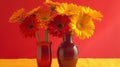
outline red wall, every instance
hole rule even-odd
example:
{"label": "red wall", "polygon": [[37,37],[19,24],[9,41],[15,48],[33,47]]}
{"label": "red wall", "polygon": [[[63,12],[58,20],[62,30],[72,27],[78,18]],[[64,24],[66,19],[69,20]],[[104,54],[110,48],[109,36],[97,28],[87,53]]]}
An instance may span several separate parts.
{"label": "red wall", "polygon": [[[74,42],[78,45],[79,51],[79,56],[82,57],[107,57],[105,58],[112,57],[120,57],[120,7],[119,9],[120,4],[120,0],[63,0],[70,3],[72,2],[81,5],[89,6],[93,8],[94,9],[100,10],[104,17],[103,18],[102,22],[97,22],[95,23],[96,25],[95,33],[93,37],[89,39],[85,40],[80,40],[76,37],[74,37]],[[31,58],[35,57],[36,49],[36,39],[32,38],[24,38],[20,32],[19,31],[19,26],[20,25],[16,24],[11,25],[13,24],[8,23],[8,20],[13,11],[14,11],[22,7],[27,9],[25,10],[27,11],[35,7],[42,4],[41,3],[45,0],[1,0],[0,5],[0,58]],[[56,57],[56,53],[58,45],[61,43],[62,39],[50,36],[50,40],[53,41],[52,48],[52,53],[53,57]],[[53,42],[57,39],[58,39],[57,42]],[[62,2],[62,0],[60,0],[58,1]]]}

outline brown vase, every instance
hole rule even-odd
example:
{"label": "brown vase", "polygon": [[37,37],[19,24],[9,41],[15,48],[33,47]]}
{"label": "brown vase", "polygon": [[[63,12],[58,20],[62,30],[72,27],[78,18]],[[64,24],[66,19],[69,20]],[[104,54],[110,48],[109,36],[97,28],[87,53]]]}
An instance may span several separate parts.
{"label": "brown vase", "polygon": [[73,43],[71,35],[71,33],[70,33],[66,34],[67,35],[63,38],[63,42],[58,49],[57,54],[58,59],[59,67],[76,67],[77,62],[78,58],[78,51],[77,46]]}
{"label": "brown vase", "polygon": [[49,42],[41,42],[37,44],[37,61],[38,67],[51,67],[52,56],[51,55],[51,43]]}

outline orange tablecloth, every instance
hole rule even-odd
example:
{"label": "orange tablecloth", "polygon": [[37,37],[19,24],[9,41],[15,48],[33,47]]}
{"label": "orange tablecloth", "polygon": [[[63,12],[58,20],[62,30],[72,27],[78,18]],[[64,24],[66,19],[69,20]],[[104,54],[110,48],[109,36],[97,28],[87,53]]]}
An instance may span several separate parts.
{"label": "orange tablecloth", "polygon": [[[81,58],[78,60],[77,67],[120,67],[120,58]],[[36,59],[0,59],[0,67],[37,67]],[[52,61],[52,66],[50,67],[59,67],[58,64],[57,59],[54,58]]]}

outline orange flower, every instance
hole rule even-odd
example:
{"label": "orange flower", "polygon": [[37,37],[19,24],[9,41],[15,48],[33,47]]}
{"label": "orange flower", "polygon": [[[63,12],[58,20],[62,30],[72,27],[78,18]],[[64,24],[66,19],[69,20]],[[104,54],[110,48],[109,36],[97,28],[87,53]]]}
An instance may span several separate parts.
{"label": "orange flower", "polygon": [[9,22],[14,23],[18,22],[23,20],[24,16],[24,9],[22,8],[13,13],[11,17],[9,18]]}
{"label": "orange flower", "polygon": [[51,11],[44,9],[43,9],[39,10],[39,11],[36,15],[37,18],[39,22],[40,22],[39,27],[42,28],[46,29],[48,26],[49,21],[52,20],[53,16],[52,14],[51,16]]}
{"label": "orange flower", "polygon": [[27,13],[26,12],[26,17],[32,15],[36,15],[37,13],[38,11],[39,13],[40,7],[38,7],[33,9],[32,10]]}
{"label": "orange flower", "polygon": [[61,4],[58,2],[54,2],[51,0],[46,0],[45,3],[46,4],[47,4],[52,11],[54,11],[57,5],[58,6]]}

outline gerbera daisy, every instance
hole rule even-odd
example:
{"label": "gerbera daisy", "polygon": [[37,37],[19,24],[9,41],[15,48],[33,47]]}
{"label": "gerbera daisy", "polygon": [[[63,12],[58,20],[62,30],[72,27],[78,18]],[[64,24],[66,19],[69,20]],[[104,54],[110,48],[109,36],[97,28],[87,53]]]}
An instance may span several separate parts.
{"label": "gerbera daisy", "polygon": [[45,4],[49,6],[49,8],[53,11],[57,8],[55,7],[60,5],[60,3],[58,2],[54,2],[51,0],[46,0],[45,3]]}
{"label": "gerbera daisy", "polygon": [[26,18],[28,16],[35,15],[39,12],[40,8],[41,7],[39,7],[32,9],[32,10],[27,13],[26,14]]}
{"label": "gerbera daisy", "polygon": [[9,18],[9,22],[14,23],[22,21],[24,17],[24,9],[22,8],[13,13],[11,17]]}
{"label": "gerbera daisy", "polygon": [[50,10],[42,9],[36,14],[36,16],[40,23],[39,26],[41,28],[47,29],[49,21],[52,20],[53,15],[52,15]]}
{"label": "gerbera daisy", "polygon": [[63,15],[58,15],[53,19],[54,20],[50,22],[48,29],[51,35],[52,34],[54,36],[62,37],[69,32],[70,32],[69,27],[69,25],[68,25],[70,21],[71,20],[67,17],[69,16]]}
{"label": "gerbera daisy", "polygon": [[93,34],[94,32],[95,26],[93,22],[93,19],[100,20],[101,20],[102,16],[99,11],[98,13],[96,10],[92,10],[91,8],[87,7],[80,6],[82,7],[79,7],[83,10],[79,12],[79,14],[72,17],[71,16],[71,21],[70,26],[73,33],[73,34],[77,35],[80,39],[90,38]]}
{"label": "gerbera daisy", "polygon": [[56,6],[56,10],[58,13],[59,14],[65,15],[69,16],[77,14],[81,11],[80,6],[75,5],[77,4],[71,4],[73,3],[70,4],[66,3],[62,3],[58,6]]}
{"label": "gerbera daisy", "polygon": [[101,13],[97,11],[92,9],[89,7],[83,7],[81,6],[84,13],[87,14],[92,17],[92,18],[100,21],[102,17],[103,17]]}
{"label": "gerbera daisy", "polygon": [[26,17],[23,21],[22,23],[21,21],[20,27],[21,31],[24,35],[26,37],[31,37],[35,36],[35,33],[38,29],[38,25],[39,23],[34,15],[33,15]]}
{"label": "gerbera daisy", "polygon": [[71,30],[73,34],[73,35],[77,35],[80,39],[84,39],[89,38],[93,35],[95,27],[91,17],[89,15],[83,14],[84,15],[79,15],[71,18],[71,23],[70,24]]}

